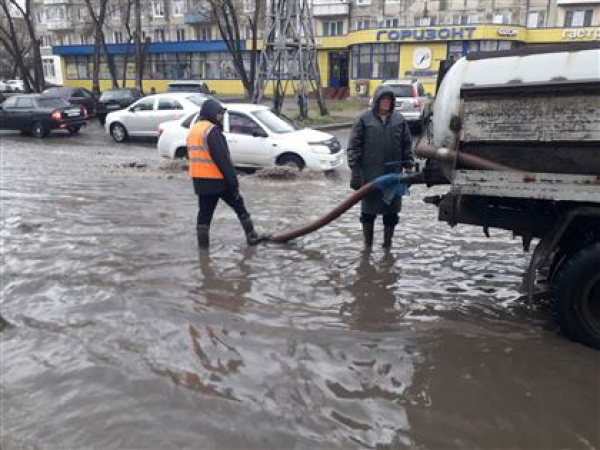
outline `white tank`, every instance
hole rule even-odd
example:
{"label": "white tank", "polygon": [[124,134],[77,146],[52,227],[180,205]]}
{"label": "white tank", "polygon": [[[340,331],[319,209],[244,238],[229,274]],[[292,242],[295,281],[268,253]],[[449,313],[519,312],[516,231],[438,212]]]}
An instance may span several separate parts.
{"label": "white tank", "polygon": [[564,50],[551,53],[528,54],[519,56],[501,56],[484,59],[468,60],[463,57],[452,66],[443,80],[437,93],[434,108],[433,123],[434,145],[438,147],[445,147],[454,148],[456,141],[456,135],[449,128],[450,121],[453,116],[459,116],[460,100],[460,90],[462,86],[478,86],[512,84],[520,83],[524,84],[557,81],[600,80],[600,48],[578,50],[574,44],[571,50]]}

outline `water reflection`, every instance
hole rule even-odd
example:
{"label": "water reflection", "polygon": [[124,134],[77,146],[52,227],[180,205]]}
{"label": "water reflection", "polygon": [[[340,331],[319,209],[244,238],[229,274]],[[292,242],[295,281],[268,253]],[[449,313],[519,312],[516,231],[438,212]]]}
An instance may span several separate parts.
{"label": "water reflection", "polygon": [[344,303],[340,309],[340,313],[353,328],[368,331],[386,331],[397,328],[398,324],[405,312],[398,307],[395,286],[402,275],[397,267],[397,255],[387,250],[378,260],[376,254],[366,249],[360,256],[356,270],[356,279],[349,285],[348,290],[354,300]]}

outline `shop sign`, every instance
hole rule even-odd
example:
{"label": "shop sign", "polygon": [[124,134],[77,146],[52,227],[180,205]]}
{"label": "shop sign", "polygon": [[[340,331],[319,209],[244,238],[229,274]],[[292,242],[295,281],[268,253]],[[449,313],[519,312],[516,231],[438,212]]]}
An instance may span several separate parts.
{"label": "shop sign", "polygon": [[587,28],[583,29],[567,29],[563,30],[562,37],[563,40],[585,40],[600,39],[600,28]]}
{"label": "shop sign", "polygon": [[413,55],[413,67],[416,69],[428,69],[431,67],[432,57],[432,52],[431,48],[427,47],[419,47],[414,50]]}
{"label": "shop sign", "polygon": [[438,71],[436,70],[414,70],[410,71],[405,71],[405,76],[426,77],[432,77],[437,75]]}
{"label": "shop sign", "polygon": [[387,30],[378,30],[375,40],[379,41],[387,39],[389,41],[425,41],[448,40],[468,40],[473,39],[474,32],[477,28],[473,26],[468,26],[464,27],[432,28],[399,29]]}
{"label": "shop sign", "polygon": [[497,30],[497,34],[501,36],[513,37],[514,36],[518,35],[519,31],[515,29],[505,28],[501,28]]}

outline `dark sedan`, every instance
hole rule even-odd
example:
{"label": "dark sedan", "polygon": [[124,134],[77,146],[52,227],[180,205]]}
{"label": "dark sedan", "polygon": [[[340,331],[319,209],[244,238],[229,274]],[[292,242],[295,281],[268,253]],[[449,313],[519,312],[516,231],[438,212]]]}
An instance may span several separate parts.
{"label": "dark sedan", "polygon": [[44,91],[42,95],[52,97],[59,97],[64,99],[74,105],[81,105],[85,107],[89,115],[92,116],[96,114],[97,99],[91,92],[84,88],[68,87],[53,87]]}
{"label": "dark sedan", "polygon": [[0,106],[0,129],[13,130],[19,130],[24,133],[29,133],[36,137],[46,137],[52,130],[59,129],[65,130],[72,134],[76,134],[88,121],[87,111],[81,106],[73,105],[61,98],[49,97],[45,95],[32,94],[30,95],[16,95],[5,100]]}
{"label": "dark sedan", "polygon": [[121,89],[111,89],[103,92],[100,97],[98,102],[96,114],[102,125],[104,125],[107,114],[114,111],[126,108],[136,101],[144,96],[142,92],[138,89],[132,88],[125,88]]}

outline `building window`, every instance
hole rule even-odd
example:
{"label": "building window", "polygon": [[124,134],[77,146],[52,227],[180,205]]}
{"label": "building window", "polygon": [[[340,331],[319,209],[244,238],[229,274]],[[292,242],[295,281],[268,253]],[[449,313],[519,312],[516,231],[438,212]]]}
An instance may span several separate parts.
{"label": "building window", "polygon": [[197,39],[200,40],[208,41],[212,40],[211,28],[209,27],[203,27],[198,29],[197,34]]}
{"label": "building window", "polygon": [[434,26],[435,24],[435,18],[429,17],[416,17],[415,16],[414,21],[415,26]]}
{"label": "building window", "polygon": [[155,29],[153,33],[153,41],[156,42],[164,42],[165,40],[165,31],[162,29]]}
{"label": "building window", "polygon": [[479,16],[476,14],[469,14],[467,20],[467,24],[475,24],[479,23]]}
{"label": "building window", "polygon": [[400,0],[385,0],[386,5],[387,4],[396,3],[400,3]]}
{"label": "building window", "polygon": [[371,19],[359,19],[354,23],[356,24],[355,27],[356,30],[361,30],[370,29],[371,27]]}
{"label": "building window", "polygon": [[453,18],[453,25],[466,25],[468,20],[468,16],[464,14],[460,15],[454,15]]}
{"label": "building window", "polygon": [[37,10],[36,13],[36,17],[37,23],[39,23],[40,24],[45,22],[44,11],[42,10]]}
{"label": "building window", "polygon": [[534,12],[530,12],[528,15],[527,26],[529,28],[539,28],[544,27],[544,11],[538,11]]}
{"label": "building window", "polygon": [[510,24],[511,22],[511,13],[506,11],[502,12],[500,12],[494,13],[493,19],[493,23],[496,24]]}
{"label": "building window", "polygon": [[255,8],[255,0],[244,0],[243,3],[244,8],[244,12],[248,13],[249,12],[253,12]]}
{"label": "building window", "polygon": [[79,36],[80,44],[83,45],[87,44],[88,40],[87,35],[83,34],[80,34]]}
{"label": "building window", "polygon": [[123,32],[119,31],[115,31],[113,34],[114,39],[114,43],[120,44],[118,43],[123,43],[124,39],[123,38]]}
{"label": "building window", "polygon": [[323,25],[323,36],[339,36],[343,35],[343,21],[337,21],[335,22],[324,22]]}
{"label": "building window", "polygon": [[593,17],[593,9],[580,10],[570,9],[565,11],[564,27],[588,27],[592,25]]}
{"label": "building window", "polygon": [[184,14],[184,4],[183,0],[176,0],[171,3],[172,11],[173,16],[178,17],[183,16]]}
{"label": "building window", "polygon": [[52,59],[43,59],[43,66],[44,76],[47,78],[55,78],[56,76],[56,70],[54,62]]}
{"label": "building window", "polygon": [[395,28],[399,27],[399,19],[397,18],[392,18],[394,19],[387,18],[389,19],[385,19],[385,27],[388,28]]}
{"label": "building window", "polygon": [[372,1],[373,0],[357,0],[357,4],[358,6],[362,6],[371,5]]}
{"label": "building window", "polygon": [[357,45],[352,47],[352,77],[355,79],[365,78],[388,79],[398,78],[400,49],[398,44],[393,43],[391,44],[365,44]]}
{"label": "building window", "polygon": [[152,8],[153,16],[156,17],[164,17],[164,3],[161,1],[154,1],[152,4]]}
{"label": "building window", "polygon": [[185,29],[181,28],[176,30],[177,41],[185,41],[186,39],[185,33]]}
{"label": "building window", "polygon": [[52,45],[52,40],[50,36],[48,35],[43,35],[41,38],[42,42],[42,46],[47,47],[53,46]]}

